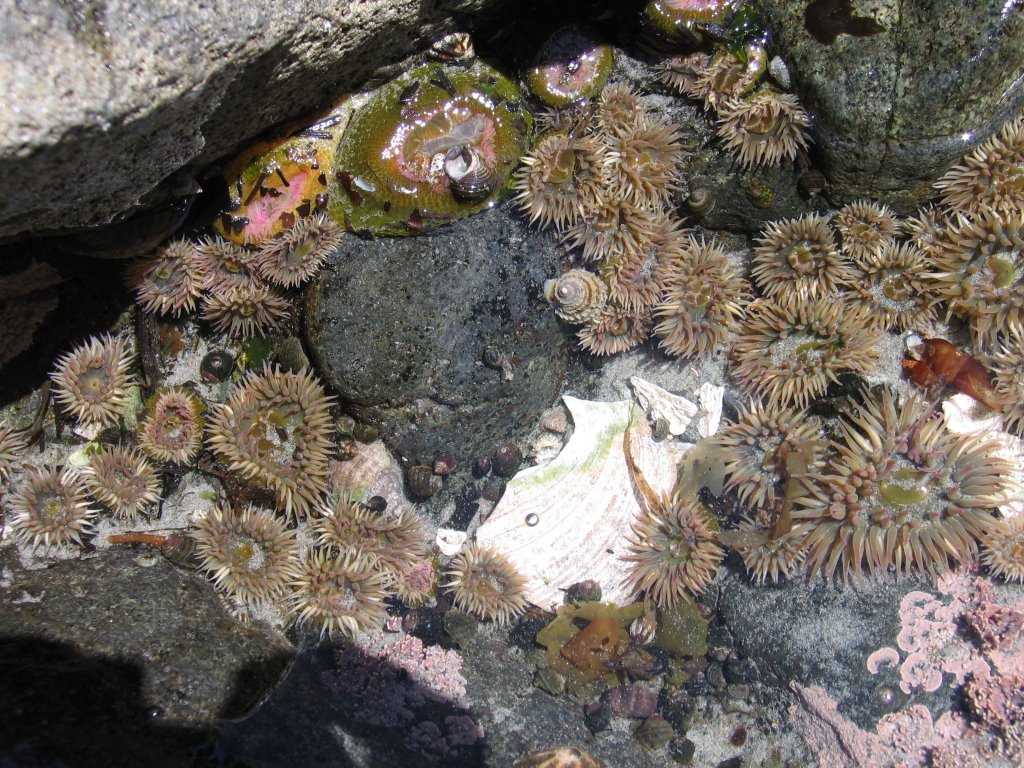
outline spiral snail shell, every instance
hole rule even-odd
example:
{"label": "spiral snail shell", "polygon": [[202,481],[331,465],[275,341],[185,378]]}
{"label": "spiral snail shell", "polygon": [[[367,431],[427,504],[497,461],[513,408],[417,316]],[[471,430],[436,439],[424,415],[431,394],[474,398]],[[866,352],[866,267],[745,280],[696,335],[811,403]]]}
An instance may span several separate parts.
{"label": "spiral snail shell", "polygon": [[596,274],[584,269],[572,269],[559,277],[546,281],[544,287],[545,298],[555,306],[555,311],[559,318],[571,324],[580,324],[596,322],[600,318],[608,300],[608,289],[604,281]]}

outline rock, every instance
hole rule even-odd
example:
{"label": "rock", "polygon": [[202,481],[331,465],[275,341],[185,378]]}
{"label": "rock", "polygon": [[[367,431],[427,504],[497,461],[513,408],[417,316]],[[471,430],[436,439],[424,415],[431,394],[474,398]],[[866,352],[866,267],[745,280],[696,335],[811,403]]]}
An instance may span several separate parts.
{"label": "rock", "polygon": [[324,107],[336,96],[361,85],[368,75],[456,29],[475,15],[493,17],[505,0],[444,0],[426,5],[412,0],[369,0],[353,3],[319,2],[298,9],[290,0],[265,0],[242,4],[220,0],[197,4],[181,0],[129,3],[0,0],[0,71],[4,72],[0,116],[0,237],[118,222],[133,210],[174,206],[204,185],[197,173],[274,125]]}
{"label": "rock", "polygon": [[828,195],[837,205],[862,197],[881,200],[906,213],[933,195],[930,184],[963,154],[984,141],[1024,104],[1024,15],[1001,0],[813,0],[763,0],[758,4],[768,20],[772,37],[792,76],[794,87],[806,109],[815,117],[816,145],[829,181]]}
{"label": "rock", "polygon": [[150,552],[109,549],[95,556],[53,563],[45,569],[24,570],[11,546],[0,551],[0,674],[5,682],[0,693],[0,717],[6,725],[0,736],[0,752],[19,765],[183,766],[192,764],[185,753],[211,736],[220,718],[238,717],[254,706],[281,677],[295,650],[282,639],[242,625],[226,613],[209,585]]}
{"label": "rock", "polygon": [[[451,452],[457,462],[467,467],[472,457],[492,454],[496,447],[522,436],[558,395],[564,366],[564,336],[542,295],[543,281],[560,271],[559,254],[550,236],[529,230],[502,209],[492,209],[424,236],[364,241],[348,237],[307,294],[307,337],[319,371],[357,419],[373,424],[402,459],[427,465],[439,451]],[[484,351],[495,347],[511,362],[509,373],[483,364]]]}

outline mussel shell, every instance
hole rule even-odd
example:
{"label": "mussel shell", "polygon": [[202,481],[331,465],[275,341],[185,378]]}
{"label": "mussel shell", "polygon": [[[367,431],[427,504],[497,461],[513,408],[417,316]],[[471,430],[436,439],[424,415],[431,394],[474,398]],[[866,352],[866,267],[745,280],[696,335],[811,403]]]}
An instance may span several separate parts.
{"label": "mussel shell", "polygon": [[458,147],[448,151],[444,163],[444,171],[449,180],[449,187],[454,197],[463,202],[475,203],[485,201],[496,189],[496,178],[494,172],[482,160],[478,152],[473,147]]}

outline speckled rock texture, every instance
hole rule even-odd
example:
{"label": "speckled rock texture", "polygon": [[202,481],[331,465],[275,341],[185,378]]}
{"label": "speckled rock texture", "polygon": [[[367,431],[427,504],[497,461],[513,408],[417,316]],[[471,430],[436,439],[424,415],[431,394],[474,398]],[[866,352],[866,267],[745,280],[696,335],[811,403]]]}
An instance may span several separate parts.
{"label": "speckled rock texture", "polygon": [[0,34],[0,237],[96,225],[120,219],[138,207],[151,208],[177,201],[200,188],[195,174],[275,124],[321,108],[383,66],[389,65],[472,20],[496,13],[505,0],[355,0],[351,2],[278,0],[251,2],[164,0],[145,2],[40,0],[31,3],[2,0]]}
{"label": "speckled rock texture", "polygon": [[815,120],[818,151],[830,183],[829,195],[837,205],[862,197],[881,200],[907,212],[933,195],[930,185],[951,163],[986,139],[1024,104],[1024,13],[1020,4],[993,0],[757,0],[771,27],[771,40],[791,71],[795,91]]}
{"label": "speckled rock texture", "polygon": [[161,557],[129,550],[110,550],[32,570],[23,569],[12,546],[0,550],[0,720],[0,762],[13,765],[124,766],[182,766],[194,764],[195,751],[210,739],[219,719],[244,716],[278,680],[295,652],[290,645],[258,627],[246,627],[230,617],[203,579],[176,568]]}
{"label": "speckled rock texture", "polygon": [[559,250],[550,236],[527,228],[523,222],[499,207],[419,237],[364,240],[348,237],[323,270],[307,296],[307,340],[318,369],[352,414],[378,428],[384,440],[406,462],[430,464],[438,451],[451,451],[459,464],[468,466],[476,456],[490,456],[496,447],[523,435],[559,394],[565,363],[565,337],[543,295],[543,282],[561,271]]}

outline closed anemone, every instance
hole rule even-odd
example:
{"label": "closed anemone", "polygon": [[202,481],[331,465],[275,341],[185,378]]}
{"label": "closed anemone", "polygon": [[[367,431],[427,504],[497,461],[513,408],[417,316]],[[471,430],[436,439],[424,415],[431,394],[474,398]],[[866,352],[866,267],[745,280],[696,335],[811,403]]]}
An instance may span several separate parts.
{"label": "closed anemone", "polygon": [[962,160],[934,184],[941,195],[943,204],[957,211],[973,214],[988,210],[1003,214],[1020,211],[1024,197],[1024,116],[1020,116],[1005,124],[997,134],[966,155]]}
{"label": "closed anemone", "polygon": [[223,293],[238,287],[252,285],[255,278],[254,267],[254,252],[218,236],[202,238],[194,246],[191,258],[199,277],[202,290],[218,293]]}
{"label": "closed anemone", "polygon": [[512,187],[516,192],[516,202],[532,222],[544,228],[554,227],[560,230],[581,220],[585,210],[598,204],[602,197],[604,150],[600,143],[589,137],[577,138],[561,133],[544,135],[523,159],[523,165],[515,174]]}
{"label": "closed anemone", "polygon": [[132,262],[127,268],[126,283],[136,294],[136,302],[148,313],[178,317],[184,312],[190,312],[195,309],[197,299],[202,288],[202,275],[196,267],[194,245],[186,240],[179,239],[168,242],[151,255]]}
{"label": "closed anemone", "polygon": [[813,299],[837,292],[852,281],[854,274],[847,258],[841,255],[827,219],[817,214],[807,214],[799,217],[770,222],[755,242],[751,270],[751,276],[759,288],[770,298],[783,298]]}
{"label": "closed anemone", "polygon": [[982,561],[993,575],[1002,577],[1006,581],[1024,582],[1024,515],[1018,515],[1013,517],[999,520],[982,540]]}
{"label": "closed anemone", "polygon": [[382,625],[387,615],[384,600],[388,593],[389,579],[364,558],[354,557],[351,553],[335,554],[323,549],[317,549],[310,552],[298,566],[289,583],[288,605],[297,625],[312,625],[320,628],[320,637],[339,635],[350,637],[377,629]]}
{"label": "closed anemone", "polygon": [[808,493],[796,501],[793,514],[796,532],[806,534],[807,566],[810,573],[820,573],[827,579],[859,580],[864,576],[881,576],[891,570],[903,575],[915,570],[933,576],[976,558],[979,544],[996,526],[995,508],[1011,500],[1013,463],[1001,457],[1002,444],[986,436],[950,432],[942,415],[932,413],[925,402],[910,398],[900,406],[887,388],[878,393],[862,392],[860,403],[852,401],[841,421],[841,438],[834,445],[836,453],[819,484],[808,487]]}
{"label": "closed anemone", "polygon": [[886,205],[860,200],[843,206],[835,216],[834,223],[842,238],[842,250],[852,258],[863,262],[878,256],[900,233],[901,226],[892,210]]}
{"label": "closed anemone", "polygon": [[725,148],[735,152],[741,166],[763,165],[768,166],[777,165],[785,161],[795,161],[800,153],[807,149],[809,142],[811,120],[794,95],[767,91],[761,91],[746,98],[726,98],[720,103],[718,135],[725,141]]}
{"label": "closed anemone", "polygon": [[1002,413],[1006,429],[1019,435],[1024,433],[1024,332],[1017,330],[1009,330],[1005,336],[1000,339],[984,362],[992,374],[994,390],[997,396],[1004,405]]}
{"label": "closed anemone", "polygon": [[341,227],[322,214],[315,214],[301,220],[292,227],[273,238],[264,241],[260,246],[255,262],[262,277],[273,284],[287,288],[295,287],[311,279],[317,272],[328,256],[336,250],[344,235]]}
{"label": "closed anemone", "polygon": [[678,169],[683,157],[678,125],[655,118],[649,118],[626,128],[622,132],[609,137],[605,165],[616,197],[628,204],[640,208],[648,208],[666,206],[672,195],[679,187]]}
{"label": "closed anemone", "polygon": [[88,466],[84,473],[86,483],[93,497],[119,517],[130,520],[141,516],[147,508],[160,499],[161,477],[136,447],[105,446],[90,457]]}
{"label": "closed anemone", "polygon": [[930,292],[929,266],[923,254],[912,243],[899,243],[892,241],[873,258],[854,268],[854,277],[849,287],[856,303],[861,305],[882,329],[902,331],[919,327],[934,320],[936,297]]}
{"label": "closed anemone", "polygon": [[158,461],[179,464],[187,464],[194,461],[202,447],[204,404],[194,393],[179,387],[171,387],[157,393],[153,398],[139,427],[138,438],[139,447],[146,455]]}
{"label": "closed anemone", "polygon": [[27,445],[23,433],[0,422],[0,482],[7,482],[13,472],[22,461],[27,450]]}
{"label": "closed anemone", "polygon": [[279,327],[289,316],[289,305],[286,299],[276,290],[267,286],[254,283],[233,288],[223,293],[212,294],[207,297],[204,303],[202,318],[210,323],[216,332],[225,333],[232,337],[243,338],[265,333]]}
{"label": "closed anemone", "polygon": [[631,311],[620,307],[608,306],[598,321],[583,326],[578,334],[580,348],[595,355],[604,356],[616,354],[636,347],[648,337],[652,323],[649,311]]}

